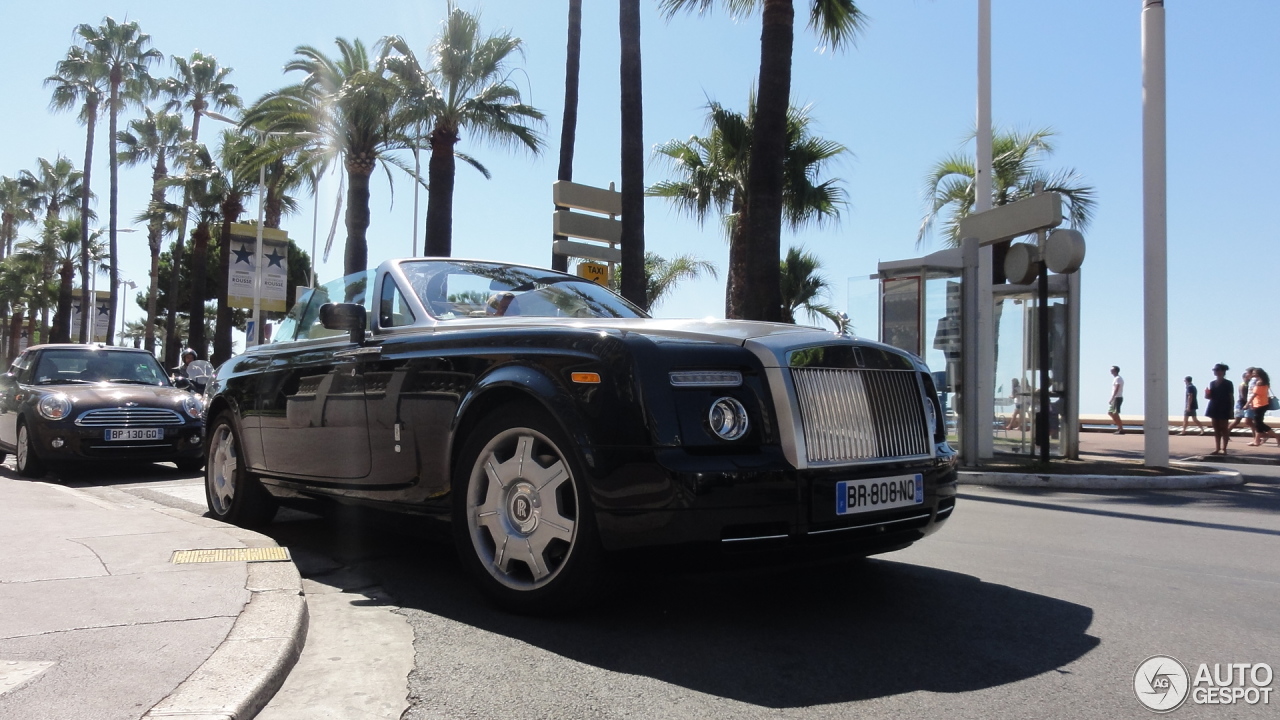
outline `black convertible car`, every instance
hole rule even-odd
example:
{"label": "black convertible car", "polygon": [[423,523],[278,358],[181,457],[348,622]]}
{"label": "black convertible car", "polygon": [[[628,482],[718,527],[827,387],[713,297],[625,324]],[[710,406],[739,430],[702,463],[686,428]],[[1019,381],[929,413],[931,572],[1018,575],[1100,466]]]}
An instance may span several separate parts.
{"label": "black convertible car", "polygon": [[930,373],[920,359],[884,345],[806,327],[738,321],[653,319],[604,288],[577,277],[532,267],[454,259],[397,259],[310,291],[291,311],[272,341],[224,363],[209,389],[206,494],[212,514],[231,522],[250,525],[271,519],[278,500],[322,497],[450,518],[462,561],[494,599],[517,610],[551,610],[586,593],[608,552],[676,545],[730,550],[762,548],[862,556],[905,547],[936,530],[954,509],[956,456],[947,444]]}

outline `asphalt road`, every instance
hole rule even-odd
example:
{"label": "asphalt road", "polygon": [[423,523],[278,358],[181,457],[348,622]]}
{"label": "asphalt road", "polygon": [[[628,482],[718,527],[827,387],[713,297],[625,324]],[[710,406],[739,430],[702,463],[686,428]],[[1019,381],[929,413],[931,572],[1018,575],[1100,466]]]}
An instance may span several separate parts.
{"label": "asphalt road", "polygon": [[[415,654],[407,718],[793,718],[920,717],[1150,718],[1133,693],[1134,672],[1141,661],[1156,653],[1175,656],[1194,674],[1199,663],[1265,663],[1280,669],[1280,468],[1243,467],[1255,480],[1241,488],[1167,492],[1093,492],[965,488],[953,517],[941,532],[906,550],[850,565],[798,569],[629,572],[596,608],[570,617],[544,620],[510,616],[490,607],[465,579],[448,543],[415,521],[350,510],[321,519],[294,513],[267,530],[301,562],[330,572],[338,565],[377,579],[413,627]],[[70,479],[74,483],[109,483],[137,492],[197,498],[197,479],[174,481],[171,472],[148,486],[144,473]],[[1175,718],[1277,717],[1280,696],[1268,706],[1183,705]]]}

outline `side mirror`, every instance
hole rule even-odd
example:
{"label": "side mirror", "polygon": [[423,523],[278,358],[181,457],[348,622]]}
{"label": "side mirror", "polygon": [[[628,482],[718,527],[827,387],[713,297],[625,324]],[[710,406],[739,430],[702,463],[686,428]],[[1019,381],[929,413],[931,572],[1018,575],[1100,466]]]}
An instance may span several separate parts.
{"label": "side mirror", "polygon": [[320,307],[319,317],[324,328],[332,330],[347,330],[350,334],[351,342],[358,344],[363,343],[365,330],[367,326],[367,314],[365,309],[362,305],[353,303],[326,303]]}
{"label": "side mirror", "polygon": [[178,377],[173,380],[173,384],[176,388],[186,390],[191,387],[191,383],[189,379],[184,377]]}

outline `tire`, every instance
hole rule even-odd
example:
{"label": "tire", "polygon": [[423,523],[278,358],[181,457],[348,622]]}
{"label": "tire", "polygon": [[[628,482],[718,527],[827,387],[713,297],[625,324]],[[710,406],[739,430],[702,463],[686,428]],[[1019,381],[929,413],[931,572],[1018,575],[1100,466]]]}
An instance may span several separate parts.
{"label": "tire", "polygon": [[183,458],[175,460],[174,462],[178,470],[182,472],[197,472],[205,467],[205,459],[201,457],[199,458]]}
{"label": "tire", "polygon": [[3,463],[7,458],[7,453],[0,451],[0,463]]}
{"label": "tire", "polygon": [[242,527],[258,527],[269,523],[276,513],[277,503],[263,487],[256,477],[248,473],[238,432],[230,415],[223,412],[215,421],[207,439],[205,469],[205,494],[210,513],[215,519]]}
{"label": "tire", "polygon": [[31,442],[31,436],[25,422],[20,422],[18,426],[17,443],[15,456],[16,460],[16,469],[21,476],[32,478],[42,478],[46,473],[45,466]]}
{"label": "tire", "polygon": [[453,485],[453,525],[455,544],[463,565],[489,597],[506,610],[529,614],[555,614],[577,608],[595,598],[603,555],[584,473],[571,444],[552,417],[540,408],[518,405],[487,416],[472,430],[455,465]]}

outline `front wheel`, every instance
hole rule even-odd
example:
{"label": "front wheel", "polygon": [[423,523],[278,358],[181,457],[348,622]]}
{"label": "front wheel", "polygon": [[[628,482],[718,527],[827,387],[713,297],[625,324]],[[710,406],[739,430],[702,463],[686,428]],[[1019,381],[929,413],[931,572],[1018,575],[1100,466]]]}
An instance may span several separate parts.
{"label": "front wheel", "polygon": [[206,500],[212,516],[219,520],[244,527],[257,527],[270,522],[277,509],[276,502],[248,470],[238,433],[230,416],[224,413],[215,422],[208,436],[205,482]]}
{"label": "front wheel", "polygon": [[553,613],[568,610],[589,600],[598,586],[598,572],[602,555],[583,471],[557,423],[542,409],[521,406],[484,418],[473,431],[455,468],[453,519],[455,542],[462,562],[488,595],[508,610],[529,613]]}
{"label": "front wheel", "polygon": [[44,477],[46,471],[43,463],[32,443],[32,436],[25,422],[18,426],[16,461],[16,468],[19,474],[25,477],[32,478]]}

